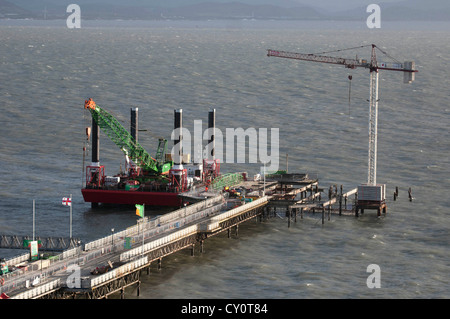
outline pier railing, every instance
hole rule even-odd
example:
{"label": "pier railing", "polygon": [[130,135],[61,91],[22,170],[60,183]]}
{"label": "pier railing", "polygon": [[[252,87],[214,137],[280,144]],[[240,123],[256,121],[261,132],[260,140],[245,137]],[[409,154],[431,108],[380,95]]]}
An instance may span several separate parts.
{"label": "pier railing", "polygon": [[[167,214],[151,219],[148,217],[144,217],[144,231],[157,227],[158,227],[160,232],[164,231],[171,228],[175,228],[180,226],[179,224],[170,222],[191,216],[190,220],[191,222],[194,218],[202,218],[202,216],[197,215],[193,217],[193,215],[206,208],[213,205],[225,202],[222,194],[215,197],[207,199],[204,201],[184,207]],[[142,231],[142,225],[140,224],[128,228],[124,230],[85,244],[84,250],[87,251],[101,247],[122,240],[126,237],[132,237]]]}
{"label": "pier railing", "polygon": [[151,251],[158,248],[166,245],[181,238],[196,234],[198,231],[198,225],[192,225],[194,226],[187,227],[175,232],[161,238],[156,239],[153,241],[130,250],[123,252],[120,256],[120,261],[130,260],[132,258]]}
{"label": "pier railing", "polygon": [[54,290],[59,289],[60,285],[60,279],[57,279],[45,284],[44,284],[16,295],[10,298],[13,299],[33,299],[38,297],[44,294]]}
{"label": "pier railing", "polygon": [[128,263],[112,270],[104,274],[91,279],[90,282],[90,287],[94,287],[99,285],[105,282],[116,278],[121,276],[122,274],[129,273],[138,268],[142,267],[148,263],[148,258],[149,257],[145,256],[144,257]]}

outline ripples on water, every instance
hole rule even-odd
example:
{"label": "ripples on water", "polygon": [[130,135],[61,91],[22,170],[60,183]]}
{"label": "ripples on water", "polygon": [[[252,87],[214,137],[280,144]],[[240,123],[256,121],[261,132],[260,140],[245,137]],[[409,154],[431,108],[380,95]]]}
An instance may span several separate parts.
{"label": "ripples on water", "polygon": [[[340,67],[265,57],[267,48],[305,52],[318,52],[375,43],[398,59],[414,59],[420,72],[412,85],[403,85],[402,74],[381,73],[380,90],[378,181],[388,183],[388,214],[379,220],[370,212],[359,218],[333,216],[323,227],[319,215],[308,217],[287,228],[286,220],[278,218],[262,223],[250,222],[241,226],[238,240],[220,236],[206,241],[204,254],[192,258],[186,251],[163,260],[163,270],[144,279],[141,291],[142,298],[408,298],[448,298],[448,246],[449,166],[448,50],[448,32],[439,30],[370,30],[362,28],[305,27],[303,23],[279,24],[247,21],[234,24],[228,22],[138,23],[119,28],[112,23],[88,23],[79,30],[68,30],[63,22],[21,24],[3,22],[0,28],[0,135],[1,147],[0,234],[32,234],[32,200],[36,199],[36,232],[42,236],[68,236],[68,209],[60,204],[61,197],[74,194],[74,235],[87,241],[108,235],[112,228],[123,229],[137,222],[132,209],[119,210],[114,208],[92,211],[80,195],[85,127],[91,119],[83,110],[84,99],[91,97],[129,127],[129,107],[139,107],[140,128],[149,130],[140,134],[140,142],[150,151],[155,150],[160,136],[170,139],[173,109],[182,107],[187,128],[193,130],[193,120],[202,119],[205,126],[209,107],[217,108],[217,126],[224,131],[228,127],[280,128],[280,163],[284,169],[284,154],[289,153],[289,170],[318,174],[323,187],[342,183],[347,190],[366,180],[368,71],[362,70],[350,71]],[[100,159],[110,175],[115,173],[124,161],[120,150],[102,135]],[[373,263],[381,266],[382,289],[368,289],[366,266]],[[252,176],[260,165],[222,164],[223,171],[248,171]],[[348,74],[353,75],[351,108],[348,105]],[[394,203],[391,197],[396,185],[400,188],[400,199]],[[413,189],[414,202],[406,200],[409,186]],[[361,57],[368,57],[369,51],[357,53]],[[12,251],[0,250],[6,257]]]}

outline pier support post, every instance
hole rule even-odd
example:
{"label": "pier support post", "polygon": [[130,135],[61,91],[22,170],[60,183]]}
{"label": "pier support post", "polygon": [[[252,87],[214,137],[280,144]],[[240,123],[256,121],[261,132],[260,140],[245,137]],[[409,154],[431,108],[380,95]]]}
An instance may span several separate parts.
{"label": "pier support post", "polygon": [[140,285],[141,281],[139,280],[138,279],[137,286],[137,297],[141,296],[140,295]]}
{"label": "pier support post", "polygon": [[203,253],[204,251],[204,242],[202,239],[200,242],[200,253]]}
{"label": "pier support post", "polygon": [[288,219],[288,228],[290,228],[291,218],[291,212],[290,208],[287,208],[286,215]]}
{"label": "pier support post", "polygon": [[157,268],[159,270],[161,270],[162,266],[162,258],[160,258],[158,259]]}
{"label": "pier support post", "polygon": [[195,252],[195,244],[192,244],[191,249],[191,256],[194,256]]}

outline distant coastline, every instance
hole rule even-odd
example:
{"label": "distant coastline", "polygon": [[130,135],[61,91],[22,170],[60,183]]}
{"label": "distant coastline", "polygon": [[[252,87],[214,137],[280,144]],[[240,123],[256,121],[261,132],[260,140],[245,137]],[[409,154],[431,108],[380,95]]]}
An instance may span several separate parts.
{"label": "distant coastline", "polygon": [[[114,4],[108,5],[104,3],[92,3],[80,5],[83,19],[88,20],[177,20],[240,20],[244,19],[269,20],[278,20],[287,21],[291,20],[312,21],[365,21],[369,15],[366,11],[366,6],[361,6],[350,10],[336,11],[328,11],[310,6],[302,5],[291,7],[263,4],[248,4],[237,2],[210,2],[206,0],[201,4],[179,5],[175,7],[161,7],[149,5],[134,6],[125,4],[121,5]],[[404,2],[397,4],[387,4],[381,3],[383,21],[450,21],[450,4],[442,8],[417,2]],[[11,1],[0,0],[0,19],[26,19],[43,20],[66,19],[68,15],[66,11],[67,7],[65,3],[52,4],[44,6],[26,5],[19,6]]]}

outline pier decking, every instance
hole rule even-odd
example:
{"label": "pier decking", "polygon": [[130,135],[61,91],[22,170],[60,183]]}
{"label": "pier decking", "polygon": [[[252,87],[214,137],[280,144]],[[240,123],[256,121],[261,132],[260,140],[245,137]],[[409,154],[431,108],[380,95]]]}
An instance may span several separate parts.
{"label": "pier decking", "polygon": [[[54,298],[54,299],[75,298],[102,299],[119,292],[124,298],[124,288],[136,284],[138,296],[140,291],[140,277],[143,270],[149,273],[150,265],[156,262],[158,269],[162,267],[163,258],[184,249],[190,249],[193,256],[197,246],[202,253],[204,240],[223,232],[228,232],[229,237],[233,227],[237,233],[239,224],[259,216],[270,217],[272,212],[280,209],[286,211],[289,227],[292,218],[296,219],[298,212],[303,218],[303,213],[309,211],[321,211],[323,223],[325,210],[330,213],[348,214],[347,203],[351,195],[356,195],[356,188],[346,193],[329,191],[327,202],[321,201],[323,189],[319,188],[317,179],[310,179],[305,175],[286,174],[282,176],[273,176],[265,182],[245,181],[239,187],[251,189],[245,198],[240,198],[226,192],[216,194],[210,193],[210,197],[191,205],[183,207],[171,213],[153,218],[144,218],[134,226],[106,237],[66,250],[51,261],[27,263],[20,269],[2,276],[2,284],[0,294],[7,294],[10,298],[21,299]],[[339,204],[338,208],[331,206]]]}

